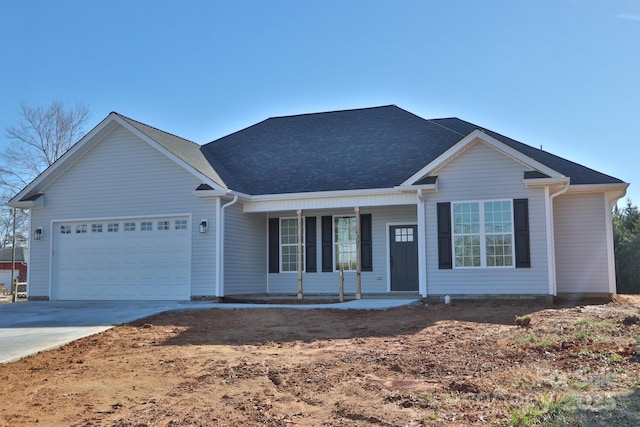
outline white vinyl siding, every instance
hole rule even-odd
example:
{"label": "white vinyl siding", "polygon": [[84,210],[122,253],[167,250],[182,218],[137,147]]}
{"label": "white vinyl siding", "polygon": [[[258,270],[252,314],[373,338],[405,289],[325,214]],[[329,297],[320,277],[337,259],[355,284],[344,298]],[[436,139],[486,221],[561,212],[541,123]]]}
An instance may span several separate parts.
{"label": "white vinyl siding", "polygon": [[[44,192],[45,209],[33,209],[31,215],[31,228],[43,227],[44,232],[41,240],[30,242],[31,259],[29,277],[30,295],[55,298],[55,293],[50,295],[49,284],[51,248],[51,227],[53,221],[68,221],[77,219],[94,220],[104,220],[103,233],[108,233],[109,218],[138,218],[188,214],[196,221],[206,217],[211,225],[215,223],[215,201],[199,199],[192,193],[202,182],[157,150],[123,128],[118,126],[47,188]],[[199,233],[197,225],[190,227],[192,235],[191,296],[215,295],[215,232]]]}
{"label": "white vinyl siding", "polygon": [[555,227],[557,293],[609,293],[609,276],[607,255],[606,220],[606,211],[608,207],[602,193],[592,194],[562,195],[555,199],[554,210],[554,229]]}
{"label": "white vinyl siding", "polygon": [[267,233],[267,226],[264,214],[244,214],[241,203],[239,202],[225,209],[225,218],[224,285],[224,295],[263,294],[267,292],[267,253],[265,245],[265,237]]}
{"label": "white vinyl siding", "polygon": [[[425,203],[425,216],[427,271],[427,294],[432,295],[441,295],[472,294],[481,295],[504,294],[524,294],[545,295],[549,294],[548,265],[546,238],[545,197],[543,189],[527,189],[523,183],[524,166],[483,143],[476,143],[433,174],[438,176],[438,192],[427,195]],[[437,220],[436,203],[466,200],[511,200],[525,197],[529,202],[529,225],[531,268],[467,268],[439,269],[437,238]]]}

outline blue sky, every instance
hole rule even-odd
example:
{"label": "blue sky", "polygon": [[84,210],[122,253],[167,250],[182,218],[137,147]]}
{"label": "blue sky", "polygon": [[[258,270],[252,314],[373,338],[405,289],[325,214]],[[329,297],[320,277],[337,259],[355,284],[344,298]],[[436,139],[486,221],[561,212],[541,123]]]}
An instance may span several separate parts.
{"label": "blue sky", "polygon": [[273,116],[394,104],[426,118],[459,117],[632,183],[627,194],[637,206],[640,202],[640,143],[635,126],[640,120],[640,0],[467,0],[418,1],[332,0],[215,1],[113,0],[108,2],[59,0],[0,1],[0,150],[8,143],[3,131],[18,121],[21,103],[44,106],[54,100],[87,104],[92,112],[87,131],[112,110],[202,144]]}

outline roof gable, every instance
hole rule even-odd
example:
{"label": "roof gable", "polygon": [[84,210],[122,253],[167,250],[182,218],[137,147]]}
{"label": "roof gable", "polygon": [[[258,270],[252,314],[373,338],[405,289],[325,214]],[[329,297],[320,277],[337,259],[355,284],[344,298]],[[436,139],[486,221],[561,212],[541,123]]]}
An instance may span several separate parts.
{"label": "roof gable", "polygon": [[525,144],[485,128],[473,124],[457,118],[448,118],[444,119],[434,119],[432,121],[449,129],[462,133],[467,134],[477,129],[497,140],[538,162],[560,173],[565,176],[570,177],[572,185],[593,184],[604,184],[623,183],[623,181],[545,151]]}
{"label": "roof gable", "polygon": [[203,181],[218,189],[225,189],[226,187],[219,176],[200,151],[200,145],[141,123],[116,113],[112,112],[101,122],[75,144],[62,156],[21,191],[10,200],[10,205],[20,207],[33,207],[32,201],[38,198],[46,188],[115,129],[120,125],[166,156]]}
{"label": "roof gable", "polygon": [[443,167],[476,143],[480,142],[485,144],[498,151],[504,155],[521,164],[525,167],[554,178],[564,178],[563,175],[534,159],[490,136],[483,131],[476,129],[470,133],[404,182],[403,185],[411,185],[427,176],[434,174]]}

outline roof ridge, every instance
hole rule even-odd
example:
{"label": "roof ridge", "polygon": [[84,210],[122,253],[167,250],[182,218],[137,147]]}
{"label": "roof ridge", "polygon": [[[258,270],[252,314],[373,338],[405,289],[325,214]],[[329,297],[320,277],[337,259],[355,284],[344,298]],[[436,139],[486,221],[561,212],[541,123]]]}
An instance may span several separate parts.
{"label": "roof ridge", "polygon": [[[466,135],[442,124],[437,122],[437,121],[444,120],[449,120],[453,119],[463,121],[465,120],[460,119],[457,117],[450,117],[448,118],[427,119],[426,120],[436,125],[455,133],[464,137]],[[470,122],[466,122],[472,125],[477,127],[476,125]]]}
{"label": "roof ridge", "polygon": [[269,117],[267,120],[274,119],[287,118],[317,115],[348,112],[369,110],[385,108],[393,107],[400,108],[395,104],[389,104],[387,105],[383,105],[371,107],[364,107],[347,109],[333,110],[317,112],[297,114],[290,115],[276,116]]}
{"label": "roof ridge", "polygon": [[190,143],[199,147],[202,145],[195,142],[170,132],[168,132],[158,128],[131,118],[115,111],[112,111],[112,113],[126,120],[143,126],[156,131],[179,139]]}

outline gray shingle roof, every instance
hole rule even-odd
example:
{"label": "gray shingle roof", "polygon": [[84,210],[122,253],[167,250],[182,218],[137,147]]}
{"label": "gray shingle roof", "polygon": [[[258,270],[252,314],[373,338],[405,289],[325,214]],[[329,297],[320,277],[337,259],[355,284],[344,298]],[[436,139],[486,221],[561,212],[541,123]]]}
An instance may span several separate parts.
{"label": "gray shingle roof", "polygon": [[216,171],[207,160],[201,151],[201,147],[196,143],[163,131],[114,112],[118,116],[177,157],[181,159],[190,166],[223,187],[226,185]]}
{"label": "gray shingle roof", "polygon": [[390,188],[400,184],[477,128],[526,155],[571,178],[571,184],[623,183],[622,181],[456,118],[426,120],[391,104],[389,106],[271,118],[202,146],[202,152],[229,188],[253,195],[376,188]]}

